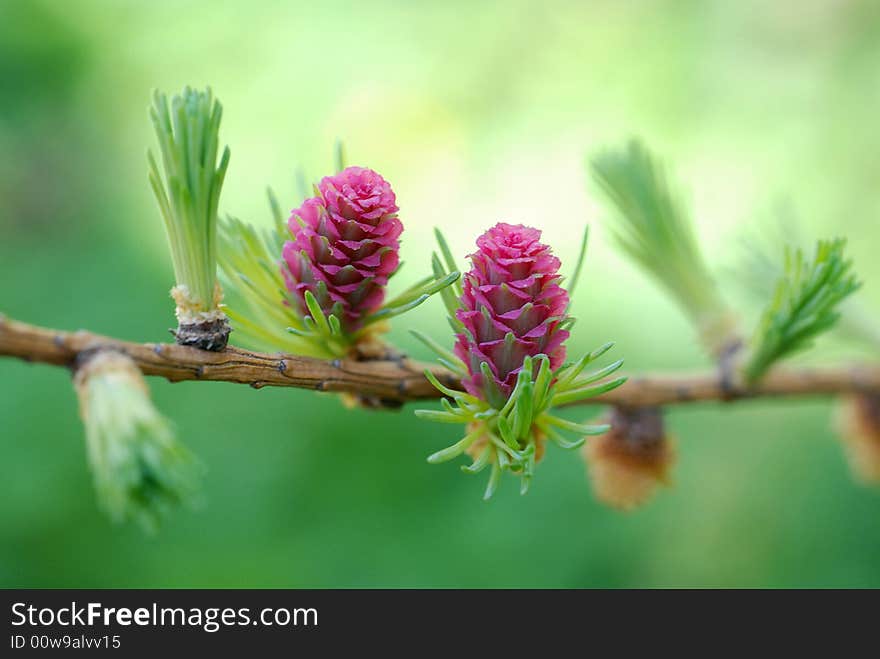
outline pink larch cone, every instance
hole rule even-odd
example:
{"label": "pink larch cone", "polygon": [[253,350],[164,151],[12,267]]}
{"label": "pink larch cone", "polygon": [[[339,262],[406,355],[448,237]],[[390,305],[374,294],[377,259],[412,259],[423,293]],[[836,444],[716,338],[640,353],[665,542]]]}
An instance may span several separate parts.
{"label": "pink larch cone", "polygon": [[[455,353],[467,366],[469,375],[462,382],[468,392],[498,406],[509,397],[526,356],[547,355],[551,368],[556,369],[565,361],[564,341],[570,333],[559,326],[565,318],[569,299],[567,291],[559,285],[559,259],[552,255],[549,247],[539,242],[541,234],[539,230],[521,225],[499,223],[477,239],[478,251],[471,255],[472,269],[464,275],[461,307],[455,314],[466,330],[456,335]],[[480,369],[481,362],[486,362],[491,370],[492,382],[485,382]],[[512,341],[504,338],[512,333]]]}
{"label": "pink larch cone", "polygon": [[397,216],[396,197],[389,184],[374,170],[357,167],[349,167],[338,174],[323,178],[318,187],[319,195],[306,200],[301,207],[293,211],[288,223],[294,239],[284,245],[282,270],[288,287],[304,314],[309,314],[303,298],[307,289],[315,296],[325,314],[335,314],[346,332],[358,330],[365,316],[381,307],[389,277],[399,265],[398,248],[402,225]]}

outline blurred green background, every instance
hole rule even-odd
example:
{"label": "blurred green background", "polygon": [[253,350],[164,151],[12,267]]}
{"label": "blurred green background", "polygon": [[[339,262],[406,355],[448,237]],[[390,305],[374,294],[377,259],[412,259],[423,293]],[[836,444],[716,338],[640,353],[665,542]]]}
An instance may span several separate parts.
{"label": "blurred green background", "polygon": [[[263,188],[271,183],[289,208],[296,205],[294,171],[301,165],[314,179],[330,170],[333,140],[344,138],[352,162],[375,168],[393,183],[405,225],[403,280],[428,273],[432,226],[443,226],[459,256],[469,252],[476,234],[501,219],[538,225],[570,267],[584,222],[596,229],[573,311],[580,318],[570,348],[576,354],[612,339],[630,371],[706,367],[690,327],[659,288],[613,251],[600,225],[604,207],[584,176],[584,156],[637,133],[672,163],[689,199],[710,261],[749,325],[759,310],[735,285],[740,239],[770,224],[779,203],[797,210],[804,237],[846,235],[865,287],[858,295],[875,314],[879,310],[880,172],[880,5],[870,0],[658,2],[220,2],[0,1],[0,311],[20,320],[67,329],[85,328],[138,341],[169,340],[172,271],[157,210],[146,183],[145,149],[154,142],[146,112],[151,90],[210,84],[226,107],[221,137],[233,151],[221,208],[254,223],[269,224]],[[579,455],[550,450],[528,497],[520,498],[514,480],[505,481],[493,502],[481,502],[484,478],[463,475],[455,465],[429,466],[424,457],[456,439],[455,427],[416,422],[410,405],[398,414],[343,409],[335,397],[294,390],[150,381],[157,405],[177,423],[181,438],[209,465],[204,509],[177,512],[155,537],[109,523],[96,508],[84,452],[84,439],[68,374],[61,369],[0,359],[0,586],[60,587],[759,586],[880,586],[880,494],[853,484],[832,430],[830,402],[762,402],[677,408],[668,415],[681,453],[674,485],[633,515],[612,512],[593,501]],[[391,339],[418,358],[430,358],[405,330],[413,326],[451,344],[437,299],[396,322]],[[867,355],[830,339],[810,356],[821,361]]]}

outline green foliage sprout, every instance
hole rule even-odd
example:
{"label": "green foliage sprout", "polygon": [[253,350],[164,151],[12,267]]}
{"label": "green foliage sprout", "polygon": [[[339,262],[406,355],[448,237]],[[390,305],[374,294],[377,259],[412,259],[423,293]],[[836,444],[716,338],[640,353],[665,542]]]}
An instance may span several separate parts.
{"label": "green foliage sprout", "polygon": [[784,275],[780,277],[773,296],[755,332],[750,356],[743,370],[746,381],[751,384],[757,382],[774,363],[810,346],[816,337],[834,326],[839,318],[838,305],[861,286],[852,271],[852,262],[844,257],[845,239],[818,242],[812,261],[806,259],[802,251],[786,249]]}
{"label": "green foliage sprout", "polygon": [[[787,242],[790,249],[803,246],[807,242],[800,231],[794,211],[786,205],[776,217],[771,217],[763,223],[760,230],[743,236],[738,262],[730,270],[732,275],[749,297],[762,303],[773,296],[778,282],[785,274],[785,264],[777,255]],[[880,349],[880,322],[862,300],[850,297],[841,303],[839,308],[840,318],[832,329],[837,336],[875,350]]]}
{"label": "green foliage sprout", "polygon": [[603,152],[593,158],[589,164],[594,179],[607,198],[616,213],[610,227],[614,240],[625,253],[662,284],[697,325],[709,350],[715,352],[725,340],[730,318],[699,247],[688,210],[670,186],[664,167],[641,142],[632,139],[624,149]]}
{"label": "green foliage sprout", "polygon": [[198,91],[186,87],[181,94],[174,96],[169,104],[166,94],[155,91],[149,114],[156,132],[163,168],[164,178],[152,152],[148,152],[149,180],[163,217],[170,246],[177,285],[185,288],[186,296],[193,304],[195,311],[210,311],[216,308],[217,299],[216,290],[217,232],[219,198],[230,157],[229,147],[224,148],[218,165],[219,129],[223,109],[210,90]]}
{"label": "green foliage sprout", "polygon": [[95,358],[102,363],[98,367],[86,366],[87,375],[77,373],[77,385],[87,442],[87,453],[100,505],[115,522],[135,520],[148,532],[156,531],[161,520],[173,507],[197,501],[203,467],[187,448],[177,441],[171,423],[159,413],[150,399],[146,385],[137,369],[125,356],[109,355]]}

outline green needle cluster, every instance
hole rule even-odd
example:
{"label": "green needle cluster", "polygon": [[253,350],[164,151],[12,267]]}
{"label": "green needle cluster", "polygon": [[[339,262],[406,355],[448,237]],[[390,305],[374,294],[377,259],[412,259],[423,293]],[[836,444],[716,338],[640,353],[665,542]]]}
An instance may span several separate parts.
{"label": "green needle cluster", "polygon": [[148,151],[149,179],[163,218],[171,250],[177,285],[185,288],[182,296],[191,307],[182,311],[197,313],[215,310],[219,301],[216,278],[218,203],[230,156],[229,147],[224,148],[218,164],[219,136],[222,108],[210,90],[199,91],[186,87],[181,94],[174,96],[170,102],[165,94],[155,91],[150,114],[157,138],[163,167],[162,174],[153,153]]}
{"label": "green needle cluster", "polygon": [[808,260],[800,250],[786,249],[784,273],[778,280],[772,300],[766,309],[754,335],[751,352],[743,371],[747,383],[757,382],[774,363],[794,353],[809,347],[817,336],[834,326],[840,316],[838,309],[841,302],[861,286],[852,271],[852,262],[844,257],[845,239],[836,239],[829,241],[818,241],[813,260]]}
{"label": "green needle cluster", "polygon": [[689,212],[670,186],[665,169],[653,154],[639,141],[632,140],[623,149],[606,151],[594,157],[589,164],[594,179],[607,198],[614,212],[609,227],[618,246],[643,269],[659,281],[685,311],[698,328],[706,348],[715,355],[721,352],[730,338],[732,321],[699,247]]}

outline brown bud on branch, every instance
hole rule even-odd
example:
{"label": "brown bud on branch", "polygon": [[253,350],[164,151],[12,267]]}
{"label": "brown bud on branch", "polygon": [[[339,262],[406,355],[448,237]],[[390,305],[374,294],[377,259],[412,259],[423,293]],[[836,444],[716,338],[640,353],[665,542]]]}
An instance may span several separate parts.
{"label": "brown bud on branch", "polygon": [[880,485],[880,394],[864,393],[846,396],[841,399],[837,425],[851,469],[859,481],[871,485]]}
{"label": "brown bud on branch", "polygon": [[651,498],[659,486],[668,484],[670,471],[675,459],[672,443],[666,433],[661,409],[657,407],[626,407],[614,406],[604,421],[612,426],[607,433],[588,439],[581,451],[586,462],[595,497],[611,507],[630,511]]}

